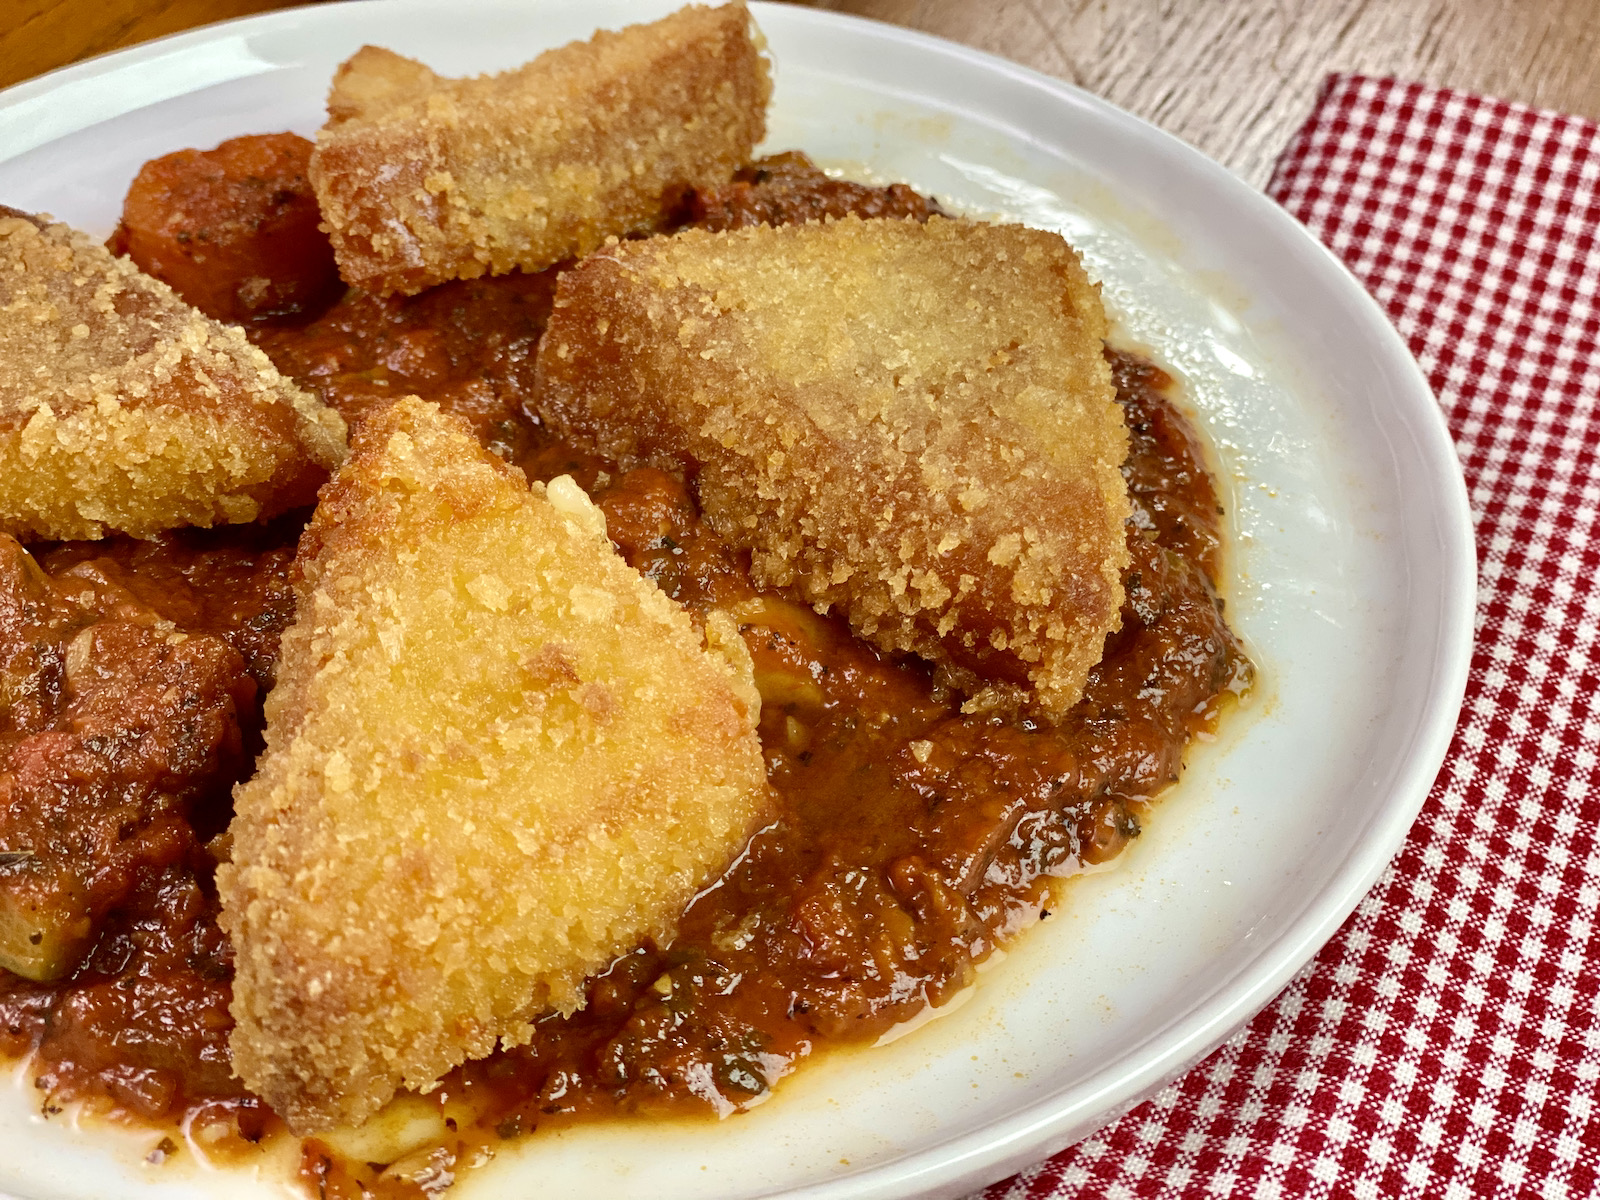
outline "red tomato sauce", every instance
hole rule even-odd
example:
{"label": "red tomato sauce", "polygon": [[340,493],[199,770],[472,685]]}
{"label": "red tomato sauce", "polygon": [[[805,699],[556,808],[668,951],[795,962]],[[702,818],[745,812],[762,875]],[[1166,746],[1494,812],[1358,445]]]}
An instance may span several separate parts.
{"label": "red tomato sauce", "polygon": [[[985,956],[1048,913],[1051,880],[1114,858],[1152,815],[1152,800],[1181,777],[1184,746],[1249,684],[1252,671],[1217,598],[1222,512],[1199,439],[1175,402],[1173,380],[1141,356],[1107,351],[1133,440],[1124,470],[1133,502],[1123,618],[1079,705],[1061,725],[962,714],[919,662],[888,658],[802,604],[754,589],[745,563],[700,517],[691,486],[657,470],[618,471],[552,440],[532,415],[533,363],[556,272],[448,284],[407,300],[351,292],[320,311],[251,328],[278,366],[354,421],[409,392],[468,417],[486,445],[539,479],[572,473],[604,509],[618,553],[692,611],[720,607],[740,616],[763,697],[760,733],[780,813],[721,879],[692,903],[672,944],[638,946],[589,983],[587,1006],[570,1018],[542,1018],[531,1043],[458,1068],[432,1097],[474,1114],[424,1154],[399,1165],[344,1162],[314,1138],[302,1144],[302,1180],[316,1196],[414,1196],[433,1192],[503,1140],[576,1119],[658,1113],[728,1114],[750,1105],[818,1049],[870,1040],[971,985]],[[0,897],[11,874],[56,870],[60,897],[88,896],[53,977],[33,981],[0,969],[0,1052],[33,1055],[50,1105],[84,1098],[159,1122],[204,1109],[247,1143],[276,1127],[276,1119],[231,1076],[227,1048],[231,948],[217,927],[211,872],[226,848],[230,786],[251,769],[280,634],[294,614],[289,575],[303,514],[268,526],[32,547],[36,568],[15,548],[0,589],[33,601],[0,603],[0,684],[34,705],[12,704],[0,745],[0,776],[16,791],[30,756],[57,755],[68,738],[86,765],[32,811],[49,862],[0,858]],[[902,185],[876,189],[830,179],[796,155],[748,167],[727,190],[690,198],[683,220],[720,228],[855,212],[923,219],[938,207]],[[188,291],[222,310],[238,299],[220,275],[258,250],[223,207],[208,227],[229,229],[230,255],[185,265]],[[168,196],[217,180],[204,155],[158,162]],[[188,657],[176,666],[161,657],[167,630],[187,633]],[[279,291],[311,296],[315,265]],[[145,224],[172,225],[148,196],[139,197]],[[81,634],[106,648],[84,673]],[[87,588],[100,597],[87,609],[62,597]],[[0,839],[22,836],[8,809]],[[89,748],[82,714],[99,713]]]}

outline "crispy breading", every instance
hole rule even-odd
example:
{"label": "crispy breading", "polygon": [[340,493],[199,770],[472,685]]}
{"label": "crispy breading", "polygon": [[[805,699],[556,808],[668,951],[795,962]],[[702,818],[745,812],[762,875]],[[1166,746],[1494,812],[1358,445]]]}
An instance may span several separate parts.
{"label": "crispy breading", "polygon": [[692,467],[706,517],[722,535],[751,552],[754,577],[763,586],[794,590],[821,609],[839,605],[859,634],[887,651],[913,651],[936,664],[973,711],[1028,702],[1055,719],[1074,704],[1119,617],[1129,504],[1120,470],[1128,440],[1103,352],[1106,323],[1098,292],[1065,240],[1043,231],[934,217],[926,222],[849,219],[611,244],[563,276],[538,361],[537,404],[554,431],[621,463]]}
{"label": "crispy breading", "polygon": [[476,78],[444,79],[419,62],[368,45],[336,73],[310,173],[344,279],[367,290],[410,294],[445,280],[541,269],[599,246],[605,237],[659,228],[689,189],[725,184],[764,135],[771,81],[760,38],[742,2],[715,8],[691,6],[661,20],[552,49],[516,70]]}
{"label": "crispy breading", "polygon": [[529,1040],[531,1016],[581,1006],[583,978],[648,937],[666,941],[691,896],[725,867],[769,810],[751,660],[730,618],[714,616],[703,635],[684,611],[613,552],[601,513],[567,476],[535,485],[479,447],[467,424],[412,396],[365,421],[348,460],[326,489],[301,547],[297,621],[284,636],[276,686],[267,701],[267,747],[254,778],[237,788],[232,860],[218,871],[222,923],[237,949],[232,1052],[237,1073],[300,1133],[365,1119],[402,1086],[425,1088],[456,1063]]}
{"label": "crispy breading", "polygon": [[318,487],[344,454],[345,424],[336,413],[283,377],[239,329],[209,319],[177,298],[168,287],[66,225],[0,208],[0,530],[24,538],[99,538],[116,531],[142,537],[175,526],[247,522],[312,502]]}

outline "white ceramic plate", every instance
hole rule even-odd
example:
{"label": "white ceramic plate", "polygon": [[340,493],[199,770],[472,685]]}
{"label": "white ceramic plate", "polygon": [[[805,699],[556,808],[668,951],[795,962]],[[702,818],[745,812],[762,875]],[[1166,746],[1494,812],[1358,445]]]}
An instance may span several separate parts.
{"label": "white ceramic plate", "polygon": [[[451,1197],[741,1197],[779,1193],[820,1198],[959,1195],[1083,1136],[1191,1065],[1264,1005],[1331,935],[1398,848],[1444,756],[1463,692],[1472,628],[1474,557],[1464,488],[1443,421],[1404,345],[1357,283],[1283,211],[1184,144],[1080,91],[998,59],[893,28],[791,7],[756,6],[778,68],[770,148],[801,147],[825,162],[908,182],[968,211],[997,213],[1066,233],[1101,281],[1122,342],[1148,347],[1177,374],[1218,454],[1234,527],[1229,614],[1263,668],[1259,691],[1214,745],[1195,747],[1187,777],[1115,870],[1073,883],[1061,915],[1022,939],[956,1010],[894,1044],[812,1063],[757,1111],[720,1123],[598,1125],[529,1140],[462,1182]],[[669,11],[674,0],[386,0],[289,11],[201,30],[70,68],[0,94],[0,203],[48,212],[98,233],[110,231],[129,179],[148,157],[249,132],[316,129],[333,67],[365,41],[385,44],[451,74],[507,68],[552,45]],[[253,1176],[210,1171],[184,1154],[160,1168],[143,1165],[138,1140],[37,1117],[37,1095],[19,1079],[15,1094],[0,1094],[0,1187],[23,1197],[284,1195],[283,1163],[264,1163]]]}

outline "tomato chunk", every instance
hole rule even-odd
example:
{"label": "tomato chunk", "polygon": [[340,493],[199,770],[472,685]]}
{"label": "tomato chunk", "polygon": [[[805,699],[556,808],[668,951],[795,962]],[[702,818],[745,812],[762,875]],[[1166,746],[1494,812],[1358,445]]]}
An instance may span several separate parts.
{"label": "tomato chunk", "polygon": [[306,172],[313,143],[291,133],[235,137],[208,151],[186,149],[146,162],[129,188],[121,224],[109,244],[114,253],[127,253],[140,269],[168,283],[185,300],[216,319],[238,323],[315,313],[338,296],[341,286],[328,237],[319,229],[320,213]]}

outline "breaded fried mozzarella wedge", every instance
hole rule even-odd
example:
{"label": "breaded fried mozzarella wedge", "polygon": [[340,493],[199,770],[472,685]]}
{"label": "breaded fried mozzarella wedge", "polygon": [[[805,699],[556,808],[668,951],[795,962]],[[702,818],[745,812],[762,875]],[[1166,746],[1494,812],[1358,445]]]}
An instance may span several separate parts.
{"label": "breaded fried mozzarella wedge", "polygon": [[0,206],[0,531],[22,538],[91,539],[119,532],[142,538],[174,526],[248,522],[307,504],[345,451],[345,426],[339,415],[283,377],[239,329],[208,318],[179,299],[171,289],[68,226]]}
{"label": "breaded fried mozzarella wedge", "polygon": [[465,422],[413,397],[366,421],[344,466],[327,487],[301,545],[297,622],[285,633],[257,776],[237,788],[231,860],[218,871],[222,924],[237,951],[231,1047],[236,1072],[300,1133],[364,1120],[403,1087],[425,1088],[456,1063],[529,1040],[532,1016],[582,1006],[582,980],[649,936],[666,941],[693,893],[723,870],[767,812],[768,792],[755,728],[760,709],[749,656],[730,619],[713,617],[705,631],[612,551],[602,515],[568,477],[534,485],[479,447]]}
{"label": "breaded fried mozzarella wedge", "polygon": [[725,185],[763,136],[771,83],[760,40],[742,1],[713,8],[690,6],[654,23],[631,26],[548,51],[517,70],[460,80],[440,77],[423,64],[383,49],[366,46],[337,70],[309,172],[343,278],[372,292],[411,294],[449,279],[538,270],[597,247],[605,237],[659,228],[689,189]]}
{"label": "breaded fried mozzarella wedge", "polygon": [[1024,705],[1057,719],[1075,703],[1119,618],[1129,503],[1120,470],[1128,438],[1102,348],[1107,325],[1099,297],[1071,247],[1053,232],[936,217],[927,221],[843,220],[610,244],[562,276],[538,361],[540,414],[560,435],[629,466],[641,463],[695,471],[703,513],[720,535],[749,550],[757,586],[792,590],[821,609],[838,605],[858,633],[887,651],[911,651],[932,662],[975,711]]}

